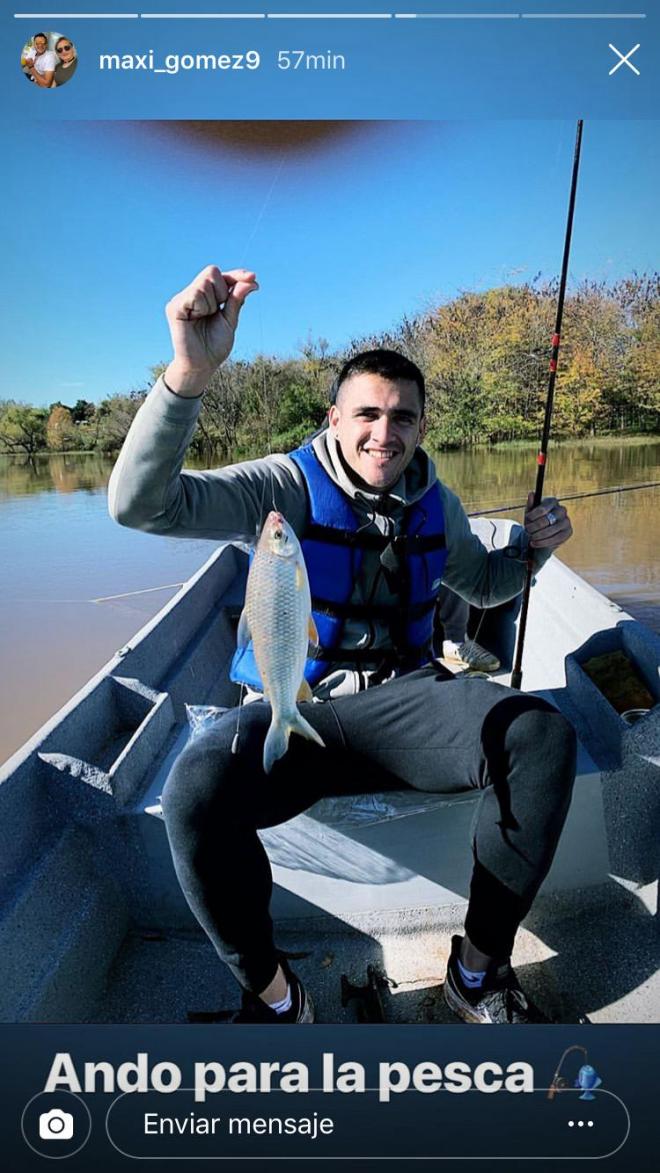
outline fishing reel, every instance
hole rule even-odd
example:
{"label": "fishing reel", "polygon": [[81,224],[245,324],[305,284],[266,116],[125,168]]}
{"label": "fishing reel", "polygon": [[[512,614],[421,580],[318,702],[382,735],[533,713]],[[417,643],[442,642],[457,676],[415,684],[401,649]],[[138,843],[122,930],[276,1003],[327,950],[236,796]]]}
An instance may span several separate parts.
{"label": "fishing reel", "polygon": [[567,1048],[562,1055],[548,1090],[547,1099],[553,1101],[557,1093],[576,1087],[574,1082],[561,1075],[561,1070],[566,1058],[571,1051],[581,1051],[584,1057],[582,1067],[588,1063],[588,1057],[586,1048],[580,1045],[574,1045]]}

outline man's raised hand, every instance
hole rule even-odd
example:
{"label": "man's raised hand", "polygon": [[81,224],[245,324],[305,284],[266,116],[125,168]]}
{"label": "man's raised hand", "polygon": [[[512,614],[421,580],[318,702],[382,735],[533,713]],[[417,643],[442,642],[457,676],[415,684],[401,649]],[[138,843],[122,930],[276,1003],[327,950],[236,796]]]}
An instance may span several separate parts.
{"label": "man's raised hand", "polygon": [[174,357],[165,374],[165,380],[170,389],[183,396],[196,396],[202,392],[211,376],[231,352],[240,311],[248,295],[259,288],[253,271],[239,269],[223,272],[216,266],[208,266],[183,290],[172,298],[165,309],[174,350]]}

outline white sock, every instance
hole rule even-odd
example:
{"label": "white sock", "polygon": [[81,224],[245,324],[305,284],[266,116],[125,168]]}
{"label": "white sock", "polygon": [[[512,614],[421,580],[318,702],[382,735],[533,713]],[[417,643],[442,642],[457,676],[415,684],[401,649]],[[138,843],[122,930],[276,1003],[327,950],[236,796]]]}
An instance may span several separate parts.
{"label": "white sock", "polygon": [[292,1005],[292,1001],[290,985],[287,983],[287,991],[285,997],[279,1001],[267,1003],[269,1006],[275,1013],[280,1014],[284,1013],[290,1009]]}

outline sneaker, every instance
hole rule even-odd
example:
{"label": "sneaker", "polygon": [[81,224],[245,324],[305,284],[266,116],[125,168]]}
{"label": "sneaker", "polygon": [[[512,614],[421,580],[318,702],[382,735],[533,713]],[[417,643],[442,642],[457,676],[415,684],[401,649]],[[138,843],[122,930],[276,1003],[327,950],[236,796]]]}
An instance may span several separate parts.
{"label": "sneaker", "polygon": [[467,989],[463,984],[458,967],[458,959],[462,937],[454,936],[443,989],[445,1001],[451,1010],[465,1022],[484,1024],[538,1024],[551,1022],[538,1007],[534,1005],[521,988],[511,965],[493,967],[492,973],[488,972],[481,988]]}
{"label": "sneaker", "polygon": [[467,640],[459,644],[449,640],[444,640],[442,647],[442,657],[449,662],[457,663],[469,669],[489,673],[497,671],[500,667],[500,661],[495,655],[482,647],[473,640]]}
{"label": "sneaker", "polygon": [[243,990],[241,1008],[232,1019],[232,1023],[291,1024],[314,1023],[314,1006],[311,998],[302,983],[289,967],[284,960],[280,958],[280,963],[285,972],[290,986],[292,1002],[291,1008],[283,1013],[278,1014],[260,998],[251,992]]}

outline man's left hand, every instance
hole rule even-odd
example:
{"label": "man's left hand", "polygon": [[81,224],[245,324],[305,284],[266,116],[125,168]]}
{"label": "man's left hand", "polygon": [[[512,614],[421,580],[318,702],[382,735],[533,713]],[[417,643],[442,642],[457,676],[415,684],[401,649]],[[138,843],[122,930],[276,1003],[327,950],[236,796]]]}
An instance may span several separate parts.
{"label": "man's left hand", "polygon": [[544,498],[540,505],[533,509],[534,493],[529,492],[524,525],[529,538],[529,545],[534,548],[553,550],[565,542],[572,536],[573,530],[567,511],[554,497]]}

